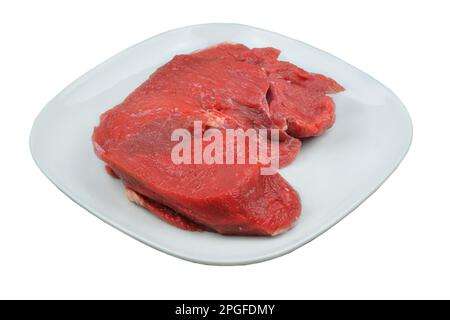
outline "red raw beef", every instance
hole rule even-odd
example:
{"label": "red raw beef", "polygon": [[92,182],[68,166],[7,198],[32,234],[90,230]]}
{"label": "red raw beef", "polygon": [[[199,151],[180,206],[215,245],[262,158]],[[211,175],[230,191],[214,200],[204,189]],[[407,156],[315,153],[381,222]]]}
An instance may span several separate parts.
{"label": "red raw beef", "polygon": [[93,138],[97,155],[101,158],[132,192],[128,194],[131,200],[150,209],[166,221],[188,230],[194,230],[205,228],[224,234],[241,235],[275,235],[290,228],[300,214],[300,201],[297,193],[279,174],[264,176],[260,174],[261,164],[210,165],[206,164],[174,164],[171,159],[171,151],[177,142],[171,141],[171,135],[174,130],[180,128],[190,128],[194,120],[215,124],[218,131],[226,128],[218,125],[216,112],[199,109],[197,100],[183,95],[179,96],[171,94],[169,99],[167,95],[154,93],[135,100],[128,100],[102,115],[100,125],[95,129]]}
{"label": "red raw beef", "polygon": [[230,128],[258,128],[281,129],[279,142],[281,166],[285,166],[294,160],[299,151],[301,143],[298,138],[319,135],[334,123],[334,103],[326,94],[344,90],[336,82],[321,75],[311,74],[287,62],[278,61],[279,51],[273,48],[250,49],[240,44],[221,44],[214,47],[186,55],[178,55],[158,70],[119,105],[103,114],[99,126],[94,129],[93,140],[96,154],[107,164],[108,172],[122,180],[130,200],[146,208],[165,221],[186,230],[208,230],[229,235],[275,235],[290,229],[300,214],[300,202],[298,194],[278,173],[266,176],[260,174],[261,164],[174,164],[171,159],[171,152],[176,142],[171,141],[171,134],[176,129],[183,128],[192,131],[194,121],[202,121],[206,128],[214,128],[222,132]]}
{"label": "red raw beef", "polygon": [[279,50],[272,48],[260,48],[250,49],[240,44],[222,44],[215,47],[195,53],[194,56],[218,59],[228,59],[255,65],[265,72],[270,87],[266,89],[266,99],[262,105],[269,105],[269,114],[273,124],[277,124],[280,129],[286,130],[292,137],[302,138],[320,135],[333,125],[335,117],[334,102],[327,94],[342,92],[344,88],[335,81],[322,75],[309,73],[291,63],[278,60]]}
{"label": "red raw beef", "polygon": [[[279,128],[273,121],[266,98],[270,84],[266,73],[261,66],[246,61],[242,58],[235,58],[231,53],[250,54],[251,50],[242,45],[224,44],[192,54],[176,56],[169,62],[155,72],[150,78],[128,97],[126,101],[133,101],[153,92],[182,95],[188,95],[197,99],[201,103],[197,106],[204,110],[214,110],[219,111],[221,115],[228,118],[227,127],[232,128]],[[280,135],[280,166],[284,167],[293,161],[300,150],[301,142],[282,131]],[[268,53],[275,49],[268,48]]]}

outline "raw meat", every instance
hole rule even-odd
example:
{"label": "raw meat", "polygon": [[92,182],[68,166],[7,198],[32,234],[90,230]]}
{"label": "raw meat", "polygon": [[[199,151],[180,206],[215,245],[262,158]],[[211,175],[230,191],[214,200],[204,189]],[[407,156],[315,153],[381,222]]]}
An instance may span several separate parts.
{"label": "raw meat", "polygon": [[[276,235],[291,228],[299,216],[301,207],[298,193],[278,174],[264,176],[260,174],[261,164],[173,164],[170,153],[177,142],[171,141],[171,133],[176,129],[183,128],[192,131],[194,121],[202,121],[204,129],[213,128],[223,133],[226,129],[255,128],[281,129],[279,142],[281,166],[285,166],[294,160],[300,149],[300,138],[318,135],[331,126],[334,120],[334,103],[326,94],[344,90],[335,81],[324,76],[311,74],[287,62],[278,61],[279,51],[273,48],[250,49],[240,44],[221,44],[214,47],[186,55],[178,55],[158,70],[119,105],[103,114],[99,126],[94,129],[93,140],[96,154],[107,164],[109,173],[120,178],[125,186],[130,200],[146,208],[167,222],[187,230],[209,230],[229,235]],[[191,140],[200,139],[194,135]]]}
{"label": "raw meat", "polygon": [[[260,174],[260,164],[211,165],[205,164],[174,164],[171,159],[171,151],[176,143],[169,138],[175,129],[191,127],[194,120],[217,125],[217,130],[225,130],[223,126],[218,126],[216,111],[205,111],[198,107],[198,101],[186,96],[168,95],[155,93],[132,101],[127,101],[102,115],[101,125],[95,129],[93,138],[97,155],[108,164],[111,169],[133,193],[129,197],[135,202],[154,211],[160,217],[168,222],[188,230],[206,228],[223,234],[244,235],[275,235],[291,227],[300,214],[300,201],[297,193],[279,174],[264,176]],[[226,119],[218,123],[227,123]]]}
{"label": "raw meat", "polygon": [[[226,126],[230,128],[279,128],[273,121],[266,98],[270,84],[266,73],[260,65],[249,63],[251,51],[243,45],[224,44],[192,54],[175,56],[172,60],[155,72],[150,78],[128,97],[126,101],[134,101],[154,92],[170,94],[185,95],[196,98],[200,103],[198,107],[204,110],[210,110],[219,111],[222,117],[227,117]],[[282,131],[280,138],[280,166],[284,167],[293,161],[300,150],[301,142]],[[247,58],[233,56],[239,53]],[[260,49],[259,54],[265,53],[265,49]],[[268,52],[272,53],[274,49],[268,48]]]}
{"label": "raw meat", "polygon": [[222,44],[215,47],[195,53],[194,56],[212,59],[227,59],[254,65],[260,68],[265,72],[269,85],[266,89],[266,98],[261,105],[265,112],[267,103],[269,107],[268,113],[273,125],[277,125],[280,129],[286,130],[292,137],[302,138],[320,135],[333,125],[335,119],[334,102],[327,94],[342,92],[344,88],[332,79],[319,74],[311,74],[289,62],[277,60],[281,51],[273,48],[259,48],[251,49],[239,44],[232,45],[228,44]]}

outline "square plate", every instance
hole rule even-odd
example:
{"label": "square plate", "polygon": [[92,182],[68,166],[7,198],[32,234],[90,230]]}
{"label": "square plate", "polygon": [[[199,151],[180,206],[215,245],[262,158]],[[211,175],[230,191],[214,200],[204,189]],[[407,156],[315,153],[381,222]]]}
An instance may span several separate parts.
{"label": "square plate", "polygon": [[[317,237],[342,219],[374,192],[397,167],[408,151],[412,138],[412,125],[409,115],[402,103],[390,90],[368,75],[334,56],[296,40],[275,33],[244,25],[230,24],[204,24],[177,29],[155,36],[124,51],[103,63],[75,81],[49,102],[36,119],[30,137],[30,145],[33,157],[42,172],[62,191],[81,206],[111,225],[150,246],[167,253],[184,259],[205,264],[226,265],[256,263],[288,253]],[[100,114],[119,103],[157,68],[177,54],[195,51],[225,41],[242,43],[250,47],[272,46],[281,50],[281,60],[287,60],[312,72],[322,73],[333,78],[345,87],[346,91],[334,97],[336,105],[336,122],[333,128],[320,137],[305,141],[302,151],[293,164],[280,172],[301,195],[303,207],[302,215],[293,230],[272,238],[258,237],[230,237],[208,232],[187,232],[171,226],[127,200],[121,182],[107,175],[101,162],[94,154],[91,139],[92,129],[98,124]]]}

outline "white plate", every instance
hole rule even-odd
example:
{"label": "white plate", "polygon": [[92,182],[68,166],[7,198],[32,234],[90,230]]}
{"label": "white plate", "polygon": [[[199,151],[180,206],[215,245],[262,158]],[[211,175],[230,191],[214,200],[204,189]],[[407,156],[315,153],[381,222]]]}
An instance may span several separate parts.
{"label": "white plate", "polygon": [[[317,237],[351,212],[378,188],[397,167],[408,151],[412,137],[412,125],[408,113],[398,98],[387,88],[365,73],[327,53],[303,43],[272,32],[238,24],[206,24],[186,27],[160,34],[122,52],[90,71],[70,85],[48,103],[36,119],[31,133],[30,144],[33,157],[41,170],[56,186],[77,203],[104,221],[131,236],[159,250],[184,259],[205,264],[228,265],[255,263],[288,253]],[[334,127],[321,137],[306,141],[300,154],[293,164],[282,170],[282,174],[301,195],[303,206],[302,214],[296,226],[287,233],[273,238],[253,237],[227,237],[208,232],[198,233],[187,232],[168,225],[126,199],[121,182],[106,175],[102,162],[94,154],[91,139],[92,130],[99,120],[99,115],[120,102],[158,67],[179,53],[187,53],[224,41],[239,42],[251,47],[272,46],[282,50],[281,59],[287,60],[313,72],[324,73],[340,83],[348,90],[335,96],[337,119]]]}

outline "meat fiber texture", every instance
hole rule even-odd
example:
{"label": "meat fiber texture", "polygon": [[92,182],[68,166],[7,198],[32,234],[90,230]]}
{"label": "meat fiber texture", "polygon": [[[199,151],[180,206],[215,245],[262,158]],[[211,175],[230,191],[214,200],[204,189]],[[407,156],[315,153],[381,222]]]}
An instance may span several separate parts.
{"label": "meat fiber texture", "polygon": [[[171,158],[171,151],[177,142],[171,141],[171,134],[176,129],[183,128],[192,131],[194,121],[201,121],[206,126],[223,132],[227,129],[267,128],[280,130],[279,145],[280,165],[285,166],[294,160],[300,150],[301,138],[318,136],[333,125],[335,114],[333,100],[327,94],[340,92],[344,88],[333,80],[322,75],[309,73],[288,62],[278,60],[279,50],[272,48],[260,48],[250,49],[243,45],[225,43],[190,54],[178,55],[161,67],[119,105],[102,114],[100,121],[93,134],[94,149],[98,157],[106,163],[108,172],[123,181],[130,200],[147,209],[165,221],[180,228],[193,231],[206,230],[228,235],[255,235],[274,236],[292,228],[300,214],[301,205],[298,193],[277,173],[270,175],[261,175],[261,164],[175,164]],[[191,140],[200,139],[194,135]]]}

